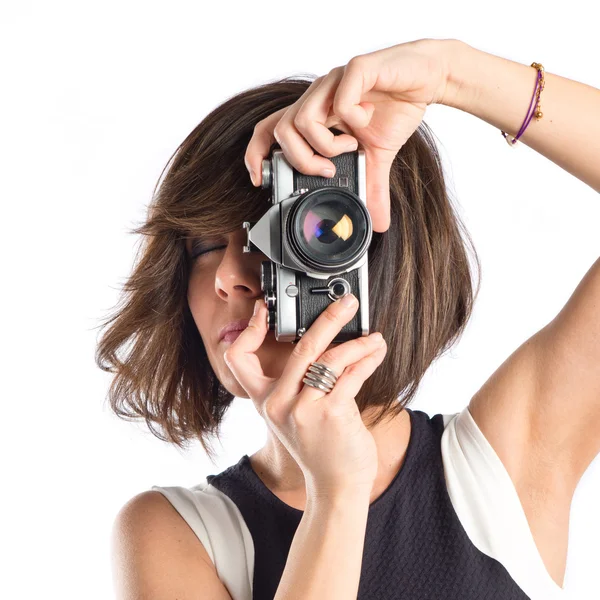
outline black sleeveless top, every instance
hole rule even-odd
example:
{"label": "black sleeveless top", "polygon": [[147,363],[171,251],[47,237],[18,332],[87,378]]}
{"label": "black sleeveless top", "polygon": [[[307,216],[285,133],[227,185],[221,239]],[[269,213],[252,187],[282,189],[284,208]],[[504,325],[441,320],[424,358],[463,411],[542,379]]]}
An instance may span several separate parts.
{"label": "black sleeveless top", "polygon": [[[430,418],[424,411],[407,409],[411,419],[411,435],[402,467],[388,487],[369,507],[358,595],[359,600],[531,600],[515,582],[501,563],[478,550],[469,539],[451,503],[445,482],[441,451],[441,438],[444,427],[441,413]],[[226,495],[237,505],[252,536],[255,553],[253,581],[253,599],[270,600],[274,597],[284,569],[291,544],[303,512],[284,503],[268,489],[251,467],[248,455],[244,455],[239,462],[217,475],[208,475],[207,481]]]}

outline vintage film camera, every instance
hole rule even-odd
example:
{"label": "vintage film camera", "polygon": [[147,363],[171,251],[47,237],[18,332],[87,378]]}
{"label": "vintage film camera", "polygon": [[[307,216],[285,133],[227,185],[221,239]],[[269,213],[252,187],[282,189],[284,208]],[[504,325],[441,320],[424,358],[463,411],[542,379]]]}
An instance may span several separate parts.
{"label": "vintage film camera", "polygon": [[329,158],[336,165],[336,174],[332,179],[302,174],[291,166],[280,149],[276,147],[267,159],[262,160],[262,188],[271,188],[271,201],[273,205],[256,223],[244,222],[243,227],[247,233],[247,241],[243,251],[250,252],[254,247],[271,259],[261,264],[261,286],[268,309],[268,328],[274,330],[277,341],[296,343],[328,304],[351,292],[358,298],[360,305],[352,320],[342,328],[332,343],[338,343],[369,334],[368,251],[372,237],[372,221],[366,206],[366,171],[365,152],[360,149]]}

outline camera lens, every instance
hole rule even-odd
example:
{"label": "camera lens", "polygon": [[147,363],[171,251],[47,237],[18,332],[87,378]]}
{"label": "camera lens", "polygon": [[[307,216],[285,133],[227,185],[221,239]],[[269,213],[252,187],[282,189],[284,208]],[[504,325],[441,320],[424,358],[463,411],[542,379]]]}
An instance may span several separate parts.
{"label": "camera lens", "polygon": [[334,272],[345,266],[355,262],[366,252],[371,241],[372,229],[370,218],[367,209],[361,199],[344,188],[326,187],[309,192],[295,202],[287,215],[284,239],[300,261],[311,269],[326,272]]}

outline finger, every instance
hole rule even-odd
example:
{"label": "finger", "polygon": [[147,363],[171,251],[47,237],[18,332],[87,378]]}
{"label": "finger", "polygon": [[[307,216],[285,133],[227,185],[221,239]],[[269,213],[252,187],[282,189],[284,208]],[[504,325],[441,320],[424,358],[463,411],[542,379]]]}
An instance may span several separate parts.
{"label": "finger", "polygon": [[366,176],[367,184],[367,208],[371,217],[374,232],[384,233],[389,228],[391,219],[390,212],[390,171],[396,154],[385,150],[365,148],[366,155],[365,157],[367,168],[367,172]]}
{"label": "finger", "polygon": [[359,142],[351,135],[346,134],[336,135],[330,131],[327,124],[337,86],[343,75],[343,67],[337,67],[324,77],[320,84],[306,99],[302,105],[297,111],[293,122],[296,128],[316,151],[329,157],[356,150]]}
{"label": "finger", "polygon": [[377,79],[377,74],[375,69],[366,68],[367,60],[363,57],[351,59],[345,67],[341,78],[336,88],[333,100],[333,112],[339,116],[355,131],[367,126],[371,120],[374,110],[374,104],[366,102],[361,103],[361,98],[375,86]]}
{"label": "finger", "polygon": [[[275,138],[281,147],[289,163],[299,172],[309,175],[316,175],[324,177],[332,177],[335,173],[335,166],[332,161],[315,153],[315,149],[300,132],[296,125],[298,113],[308,104],[312,106],[312,114],[314,114],[314,106],[320,103],[319,99],[313,102],[312,97],[318,93],[328,76],[316,79],[302,96],[283,116],[276,125],[273,133]],[[316,125],[326,132],[330,139],[337,137],[324,126],[328,115],[328,107],[317,117],[321,121]],[[343,151],[348,151],[346,147],[348,142],[356,142],[353,137],[346,134],[339,135],[347,142],[338,148],[336,153]],[[306,117],[301,119],[305,131],[312,131],[312,126],[308,125]],[[317,150],[321,153],[322,142]],[[323,154],[334,155],[327,152]],[[326,173],[328,169],[332,174]]]}
{"label": "finger", "polygon": [[[387,352],[387,346],[383,340],[382,344],[371,353],[355,363],[347,367],[338,379],[333,389],[327,396],[327,401],[331,406],[336,405],[342,405],[354,400],[365,382],[375,371],[382,364]],[[320,401],[316,397],[315,402]],[[321,392],[321,399],[324,393]]]}
{"label": "finger", "polygon": [[[374,104],[370,102],[361,102],[361,98],[375,86],[377,80],[374,69],[367,68],[364,56],[357,59],[352,59],[340,73],[341,77],[334,90],[333,105],[333,112],[341,118],[354,130],[366,127],[370,122],[375,110]],[[389,177],[391,166],[395,157],[395,153],[389,153],[384,150],[366,147],[367,181],[367,206],[372,221],[373,231],[382,233],[388,230],[391,222],[390,211]]]}
{"label": "finger", "polygon": [[257,310],[250,319],[248,326],[235,340],[223,355],[227,365],[240,384],[253,399],[264,399],[276,380],[265,375],[259,360],[255,353],[262,344],[268,331],[266,319],[267,309],[264,300],[260,299]]}
{"label": "finger", "polygon": [[[339,377],[343,370],[351,365],[358,362],[363,358],[378,349],[381,345],[382,337],[380,333],[375,332],[367,336],[362,336],[335,346],[325,351],[320,357],[317,362],[324,365],[330,369]],[[306,384],[299,395],[310,400],[323,396],[323,391]]]}
{"label": "finger", "polygon": [[257,186],[261,186],[262,182],[262,160],[268,156],[271,146],[276,140],[273,134],[274,128],[289,107],[284,107],[258,122],[255,126],[253,134],[245,152],[244,159],[246,167],[249,172],[253,185]]}
{"label": "finger", "polygon": [[[293,120],[305,97],[318,87],[323,77],[319,77],[311,83],[300,99],[295,103],[278,110],[256,124],[253,135],[247,147],[244,159],[245,164],[251,178],[252,183],[256,186],[262,186],[262,160],[268,157],[273,142],[278,142],[288,161],[301,173],[306,157],[315,157],[313,150],[297,131],[293,125]],[[277,126],[282,120],[289,130],[283,141]],[[332,163],[325,158],[320,157],[322,164],[321,170],[325,168],[331,168]],[[289,112],[292,118],[284,119]]]}
{"label": "finger", "polygon": [[317,361],[340,330],[355,315],[359,302],[354,298],[355,302],[353,306],[348,307],[339,300],[333,302],[320,314],[295,346],[279,379],[278,387],[286,391],[285,396],[291,400],[302,390],[304,375],[312,362]]}

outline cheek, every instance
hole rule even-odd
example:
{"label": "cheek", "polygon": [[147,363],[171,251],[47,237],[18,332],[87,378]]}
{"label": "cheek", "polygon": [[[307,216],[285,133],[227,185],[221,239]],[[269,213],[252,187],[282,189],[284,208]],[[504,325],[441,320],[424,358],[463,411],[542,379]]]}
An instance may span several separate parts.
{"label": "cheek", "polygon": [[206,333],[206,326],[210,323],[212,312],[208,304],[208,298],[206,294],[201,292],[200,286],[189,284],[187,296],[187,300],[189,308],[198,329],[203,338]]}
{"label": "cheek", "polygon": [[188,304],[192,313],[197,312],[198,308],[201,304],[201,298],[197,291],[190,287],[188,289],[187,298]]}
{"label": "cheek", "polygon": [[210,274],[207,270],[201,271],[197,265],[191,269],[192,271],[189,276],[187,290],[187,298],[190,309],[205,304],[207,299],[210,298],[210,293],[214,288],[214,273]]}

